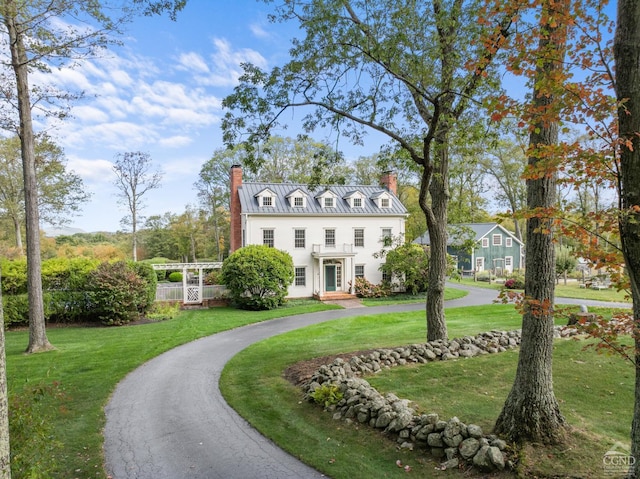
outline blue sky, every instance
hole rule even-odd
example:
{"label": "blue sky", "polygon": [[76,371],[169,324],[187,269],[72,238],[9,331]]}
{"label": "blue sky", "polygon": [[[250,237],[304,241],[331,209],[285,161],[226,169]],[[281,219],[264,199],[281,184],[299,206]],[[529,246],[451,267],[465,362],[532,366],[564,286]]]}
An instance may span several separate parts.
{"label": "blue sky", "polygon": [[[189,0],[175,23],[167,17],[140,17],[127,27],[122,46],[112,47],[101,57],[82,62],[72,69],[53,70],[45,79],[65,90],[83,90],[87,96],[72,108],[73,117],[56,126],[50,133],[65,150],[68,167],[82,177],[86,190],[92,194],[90,201],[82,206],[80,214],[71,218],[69,226],[88,231],[116,231],[122,228],[119,222],[126,212],[117,202],[112,165],[118,152],[141,151],[149,153],[154,163],[165,174],[160,188],[145,195],[146,208],[141,212],[146,217],[167,212],[182,213],[188,204],[197,205],[197,197],[193,185],[203,163],[207,161],[215,150],[223,147],[220,121],[224,113],[220,103],[233,89],[241,72],[240,63],[250,62],[268,70],[287,61],[291,38],[299,32],[293,24],[270,23],[267,17],[274,6],[257,0]],[[343,140],[341,147],[348,160],[376,153],[385,139],[379,135],[369,135],[363,147],[350,146]],[[290,129],[281,133],[294,136],[298,131],[292,114]],[[324,139],[321,134],[316,134],[317,141]],[[32,78],[36,83],[39,79],[35,73]]]}
{"label": "blue sky", "polygon": [[[122,46],[112,47],[101,57],[86,61],[72,69],[53,70],[54,83],[63,88],[84,90],[86,98],[74,104],[72,118],[57,126],[52,135],[65,150],[68,168],[80,175],[92,197],[79,214],[71,219],[69,226],[88,231],[114,231],[121,229],[120,220],[126,213],[117,203],[112,166],[116,154],[131,151],[149,152],[154,164],[165,173],[161,188],[150,192],[145,197],[146,208],[141,213],[146,216],[168,212],[182,213],[187,204],[197,204],[197,199],[193,184],[197,179],[201,165],[210,158],[214,150],[223,147],[220,120],[223,114],[220,101],[236,86],[241,62],[249,61],[266,69],[286,61],[291,37],[296,33],[292,25],[271,24],[266,17],[272,6],[253,0],[190,0],[175,22],[165,17],[141,17],[128,27]],[[379,143],[367,149],[359,148],[346,153],[351,156],[368,155],[378,150]]]}

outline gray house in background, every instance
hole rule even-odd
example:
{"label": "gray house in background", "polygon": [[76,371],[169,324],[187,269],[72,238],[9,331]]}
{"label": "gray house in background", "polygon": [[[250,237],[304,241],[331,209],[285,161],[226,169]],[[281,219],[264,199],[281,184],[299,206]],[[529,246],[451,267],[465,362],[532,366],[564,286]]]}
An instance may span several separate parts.
{"label": "gray house in background", "polygon": [[[449,254],[457,258],[457,268],[464,273],[490,271],[497,275],[509,274],[515,270],[524,268],[524,244],[512,233],[497,223],[466,223],[449,226],[449,244],[447,248]],[[461,236],[473,240],[474,246],[472,252],[461,250],[459,246]],[[428,232],[414,240],[415,244],[430,245]]]}

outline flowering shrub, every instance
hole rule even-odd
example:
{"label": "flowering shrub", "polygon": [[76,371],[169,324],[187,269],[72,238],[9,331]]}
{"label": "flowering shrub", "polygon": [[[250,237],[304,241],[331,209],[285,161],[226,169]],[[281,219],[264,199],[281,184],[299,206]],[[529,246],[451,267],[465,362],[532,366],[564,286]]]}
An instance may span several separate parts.
{"label": "flowering shrub", "polygon": [[389,293],[389,290],[381,285],[375,285],[370,282],[363,277],[355,279],[354,290],[358,297],[369,298],[387,297]]}

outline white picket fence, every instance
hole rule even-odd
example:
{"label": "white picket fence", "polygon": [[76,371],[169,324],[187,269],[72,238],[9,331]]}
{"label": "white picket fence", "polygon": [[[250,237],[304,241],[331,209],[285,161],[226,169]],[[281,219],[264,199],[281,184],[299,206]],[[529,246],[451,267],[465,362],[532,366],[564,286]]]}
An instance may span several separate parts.
{"label": "white picket fence", "polygon": [[[156,292],[156,301],[184,301],[184,288],[182,283],[168,285],[163,283],[164,284],[158,284]],[[203,285],[202,298],[204,300],[210,300],[223,299],[227,297],[227,287],[220,285]]]}

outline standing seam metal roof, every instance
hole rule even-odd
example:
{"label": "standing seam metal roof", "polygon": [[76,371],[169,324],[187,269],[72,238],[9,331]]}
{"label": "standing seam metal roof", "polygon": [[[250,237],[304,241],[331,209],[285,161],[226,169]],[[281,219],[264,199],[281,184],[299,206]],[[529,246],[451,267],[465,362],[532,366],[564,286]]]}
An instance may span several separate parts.
{"label": "standing seam metal roof", "polygon": [[[240,185],[238,190],[242,213],[266,214],[319,215],[353,215],[357,216],[368,215],[378,216],[382,215],[395,216],[407,214],[407,210],[397,197],[383,187],[370,185],[332,185],[311,190],[306,185],[286,183],[259,183],[247,182]],[[323,207],[315,197],[327,190],[334,192],[337,196],[333,207]],[[275,193],[272,206],[260,207],[256,195],[265,190],[269,189]],[[293,207],[287,197],[298,189],[306,195],[306,207]],[[356,191],[361,192],[364,196],[362,207],[351,208],[345,198],[352,194]],[[388,193],[391,199],[391,208],[379,208],[373,199],[384,193]]]}

